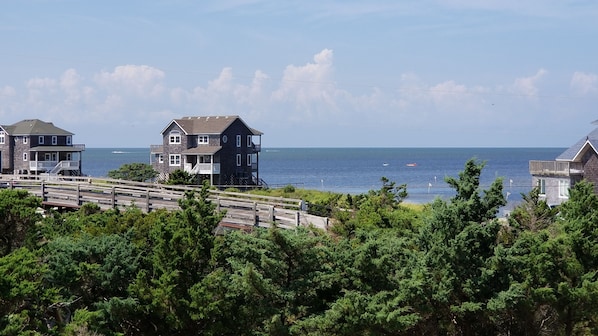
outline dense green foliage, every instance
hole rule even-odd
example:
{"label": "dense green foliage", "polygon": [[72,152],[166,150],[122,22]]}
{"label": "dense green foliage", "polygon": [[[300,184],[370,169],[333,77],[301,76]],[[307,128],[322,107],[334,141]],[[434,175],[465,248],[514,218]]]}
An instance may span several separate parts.
{"label": "dense green foliage", "polygon": [[107,175],[111,178],[115,179],[119,179],[140,182],[144,182],[155,178],[158,174],[153,168],[152,166],[146,163],[128,163],[123,165],[117,169],[109,171]]}
{"label": "dense green foliage", "polygon": [[362,195],[339,195],[308,201],[327,205],[334,218],[334,231],[329,233],[307,228],[255,230],[251,233],[233,232],[218,237],[212,233],[221,218],[207,198],[207,186],[197,194],[188,193],[179,211],[158,211],[146,214],[136,209],[103,211],[89,203],[74,213],[53,213],[43,218],[35,211],[40,202],[23,191],[5,190],[0,192],[0,218],[3,231],[0,259],[0,335],[549,335],[585,335],[598,334],[598,198],[588,182],[577,183],[570,191],[570,199],[557,210],[548,208],[534,189],[507,220],[495,218],[505,202],[500,178],[486,190],[481,189],[478,178],[485,164],[469,160],[460,176],[446,178],[456,193],[450,200],[436,200],[419,211],[405,206],[406,187],[382,178],[382,188]]}

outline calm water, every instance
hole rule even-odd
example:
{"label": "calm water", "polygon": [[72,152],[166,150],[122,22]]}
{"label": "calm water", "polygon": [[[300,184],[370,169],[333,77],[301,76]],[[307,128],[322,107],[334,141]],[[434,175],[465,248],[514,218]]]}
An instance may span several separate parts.
{"label": "calm water", "polygon": [[[454,193],[443,180],[447,176],[457,177],[468,159],[473,158],[487,162],[480,181],[483,186],[487,186],[498,177],[502,177],[504,189],[509,201],[521,200],[520,194],[531,191],[531,177],[528,170],[529,160],[554,160],[566,148],[263,148],[260,154],[260,177],[272,187],[280,187],[291,184],[301,188],[357,194],[381,187],[380,177],[385,177],[399,184],[407,183],[408,201],[419,203],[429,202],[436,197],[449,197]],[[85,174],[97,177],[106,176],[108,171],[119,168],[122,164],[136,162],[149,163],[149,149],[141,148],[87,148],[83,155],[83,170]]]}

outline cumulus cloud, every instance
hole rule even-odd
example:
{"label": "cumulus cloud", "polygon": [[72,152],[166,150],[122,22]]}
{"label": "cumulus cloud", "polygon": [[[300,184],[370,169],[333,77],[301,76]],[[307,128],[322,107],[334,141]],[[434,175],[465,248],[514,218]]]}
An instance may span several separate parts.
{"label": "cumulus cloud", "polygon": [[272,97],[273,101],[289,102],[297,104],[299,109],[308,109],[311,104],[318,103],[323,103],[331,107],[335,107],[334,97],[337,91],[336,86],[332,81],[333,77],[333,51],[329,49],[324,49],[313,57],[314,62],[305,64],[301,66],[289,65],[285,68],[279,88],[272,93]]}
{"label": "cumulus cloud", "polygon": [[126,65],[115,67],[113,72],[103,71],[95,76],[95,81],[99,86],[108,91],[132,93],[142,97],[148,97],[157,96],[163,93],[163,89],[162,81],[165,76],[163,71],[153,67],[145,65]]}
{"label": "cumulus cloud", "polygon": [[540,81],[548,72],[544,69],[539,69],[535,75],[529,77],[525,77],[517,78],[511,88],[511,93],[528,96],[537,96],[539,91],[537,85]]}
{"label": "cumulus cloud", "polygon": [[598,77],[596,74],[580,72],[575,72],[572,77],[570,84],[571,88],[578,94],[585,95],[587,94],[598,93]]}

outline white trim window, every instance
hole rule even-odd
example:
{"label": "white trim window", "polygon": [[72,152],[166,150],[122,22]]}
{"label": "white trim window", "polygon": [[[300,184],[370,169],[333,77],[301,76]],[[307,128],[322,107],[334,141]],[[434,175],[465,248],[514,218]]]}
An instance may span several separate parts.
{"label": "white trim window", "polygon": [[197,142],[198,140],[198,144],[209,144],[209,139],[208,135],[198,135]]}
{"label": "white trim window", "polygon": [[568,198],[569,196],[569,189],[570,185],[569,184],[569,180],[559,180],[558,183],[558,197],[561,198]]}
{"label": "white trim window", "polygon": [[44,136],[38,136],[38,144],[44,144]]}
{"label": "white trim window", "polygon": [[172,166],[180,166],[181,160],[181,155],[179,154],[170,154],[169,157],[169,165]]}
{"label": "white trim window", "polygon": [[67,161],[71,161],[72,159],[72,153],[66,153],[66,159]]}
{"label": "white trim window", "polygon": [[72,146],[72,135],[71,137],[70,135],[66,137],[66,145],[70,146],[71,144]]}
{"label": "white trim window", "polygon": [[25,136],[23,138],[23,144],[27,144],[28,142],[28,138],[29,137]]}
{"label": "white trim window", "polygon": [[247,147],[251,147],[252,145],[252,137],[251,135],[247,135]]}
{"label": "white trim window", "polygon": [[173,130],[175,131],[171,131],[169,135],[169,144],[180,144],[181,142],[181,135],[179,131]]}
{"label": "white trim window", "polygon": [[541,195],[545,195],[546,193],[546,180],[541,178],[536,182],[538,182],[539,194]]}
{"label": "white trim window", "polygon": [[5,144],[5,133],[4,131],[0,131],[0,144]]}
{"label": "white trim window", "polygon": [[52,136],[51,141],[52,145],[57,145],[57,136]]}
{"label": "white trim window", "polygon": [[247,154],[247,166],[251,166],[252,164],[252,156],[251,154]]}
{"label": "white trim window", "polygon": [[24,153],[23,154],[23,161],[28,161],[28,153],[26,152]]}
{"label": "white trim window", "polygon": [[164,158],[163,154],[159,154],[158,157],[158,161],[159,163],[163,163],[164,162]]}
{"label": "white trim window", "polygon": [[241,135],[236,135],[236,147],[241,147]]}
{"label": "white trim window", "polygon": [[237,166],[241,166],[241,154],[237,154],[236,157],[236,164]]}

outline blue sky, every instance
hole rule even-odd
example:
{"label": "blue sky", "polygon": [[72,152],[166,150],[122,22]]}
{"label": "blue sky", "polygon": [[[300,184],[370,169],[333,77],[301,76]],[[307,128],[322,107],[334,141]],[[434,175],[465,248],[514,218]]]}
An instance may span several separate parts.
{"label": "blue sky", "polygon": [[93,147],[148,147],[161,142],[160,131],[174,118],[199,115],[238,115],[251,126],[263,132],[263,147],[568,147],[595,128],[591,123],[598,118],[598,4],[593,0],[447,0],[289,1],[243,0],[197,1],[178,0],[138,1],[3,0],[0,6],[0,124],[10,124],[26,118],[39,118],[75,133],[74,142]]}

